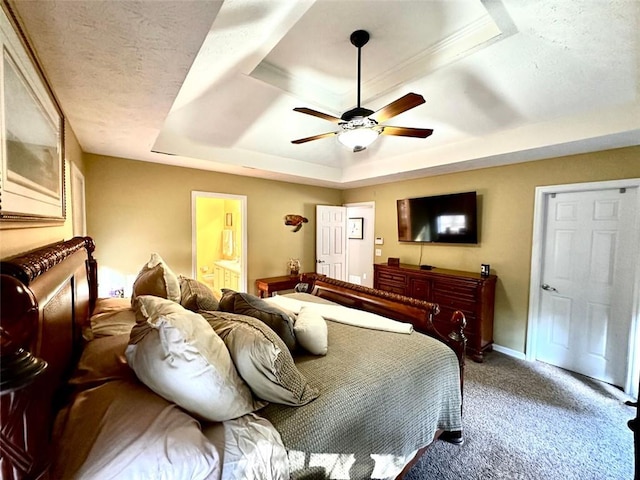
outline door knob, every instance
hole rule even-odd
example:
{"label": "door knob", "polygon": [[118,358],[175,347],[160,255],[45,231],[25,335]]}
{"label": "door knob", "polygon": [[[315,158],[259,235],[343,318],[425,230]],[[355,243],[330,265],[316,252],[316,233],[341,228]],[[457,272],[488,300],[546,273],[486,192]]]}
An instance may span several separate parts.
{"label": "door knob", "polygon": [[318,258],[317,263],[325,263],[325,261],[320,259],[319,260]]}
{"label": "door knob", "polygon": [[541,288],[544,290],[554,292],[558,292],[556,288],[549,286],[551,285],[546,284],[542,284]]}

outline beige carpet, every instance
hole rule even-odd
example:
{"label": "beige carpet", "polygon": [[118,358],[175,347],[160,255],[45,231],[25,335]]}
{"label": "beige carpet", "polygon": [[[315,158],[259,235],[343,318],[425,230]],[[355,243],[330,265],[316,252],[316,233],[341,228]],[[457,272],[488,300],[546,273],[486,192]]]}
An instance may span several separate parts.
{"label": "beige carpet", "polygon": [[525,362],[493,351],[481,365],[468,361],[465,379],[465,404],[464,413],[465,445],[457,446],[440,441],[435,443],[406,476],[404,480],[437,479],[582,480],[630,480],[634,478],[633,435],[626,422],[635,416],[635,408],[623,404],[629,397],[615,387],[539,362]]}

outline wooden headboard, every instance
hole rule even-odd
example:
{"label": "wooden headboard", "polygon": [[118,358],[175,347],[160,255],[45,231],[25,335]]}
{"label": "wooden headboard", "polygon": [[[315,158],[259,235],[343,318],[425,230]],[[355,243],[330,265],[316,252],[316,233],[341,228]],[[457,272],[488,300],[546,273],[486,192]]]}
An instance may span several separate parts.
{"label": "wooden headboard", "polygon": [[97,266],[92,256],[95,246],[90,237],[76,237],[70,240],[55,243],[0,261],[0,290],[1,298],[0,321],[0,360],[2,370],[0,380],[0,479],[46,478],[48,465],[51,429],[55,414],[65,395],[61,388],[81,352],[83,330],[89,326],[89,316],[97,297]]}

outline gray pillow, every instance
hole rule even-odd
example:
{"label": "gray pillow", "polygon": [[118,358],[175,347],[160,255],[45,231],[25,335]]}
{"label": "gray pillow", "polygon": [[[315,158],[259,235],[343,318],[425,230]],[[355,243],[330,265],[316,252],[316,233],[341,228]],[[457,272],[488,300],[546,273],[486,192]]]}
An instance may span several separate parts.
{"label": "gray pillow", "polygon": [[219,303],[219,310],[248,316],[256,318],[264,323],[268,326],[282,339],[289,350],[294,351],[296,347],[296,340],[294,330],[295,318],[294,314],[269,303],[262,299],[254,295],[225,289]]}
{"label": "gray pillow", "polygon": [[181,275],[179,278],[180,289],[181,295],[180,304],[187,309],[195,312],[199,310],[204,310],[213,311],[218,309],[218,301],[209,287],[198,281]]}
{"label": "gray pillow", "polygon": [[298,370],[291,355],[280,338],[262,322],[249,316],[217,311],[213,312],[200,311],[200,313],[223,341],[230,353],[239,374],[257,397],[270,402],[296,406],[304,405],[317,397],[319,393],[317,389],[309,385],[307,380]]}

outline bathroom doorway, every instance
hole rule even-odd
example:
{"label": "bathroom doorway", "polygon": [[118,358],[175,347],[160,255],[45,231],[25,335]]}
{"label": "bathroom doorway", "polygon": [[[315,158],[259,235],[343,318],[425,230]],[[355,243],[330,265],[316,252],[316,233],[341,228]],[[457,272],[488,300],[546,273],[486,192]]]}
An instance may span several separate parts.
{"label": "bathroom doorway", "polygon": [[226,288],[238,291],[246,291],[247,274],[247,245],[246,220],[247,200],[246,196],[196,191],[192,191],[192,275],[211,289],[217,297],[221,297],[221,290]]}

